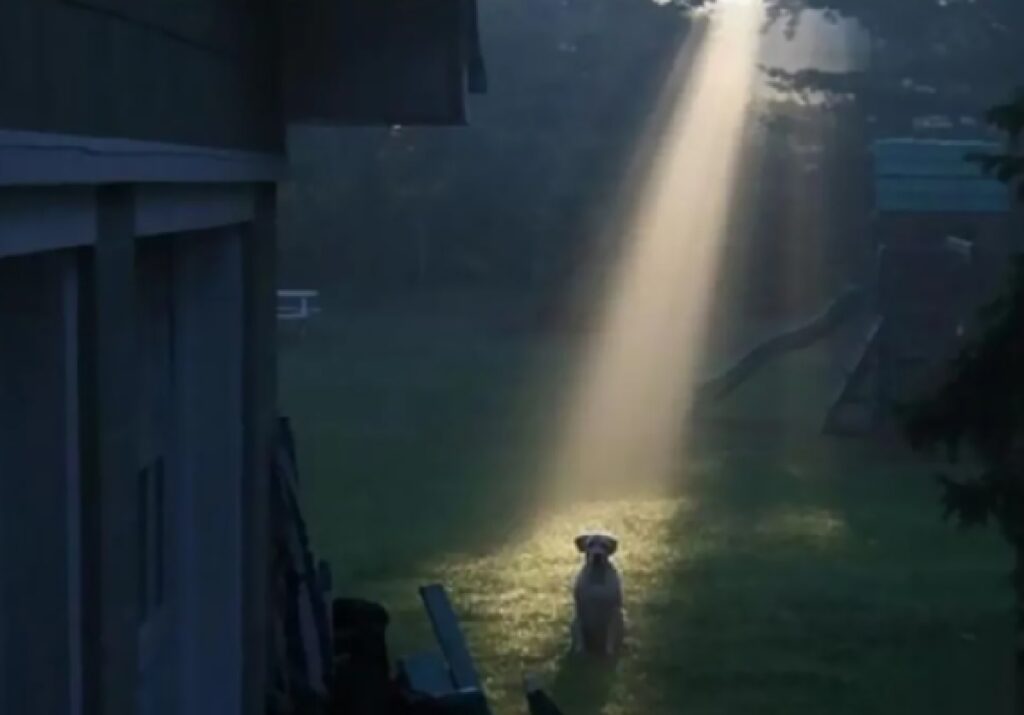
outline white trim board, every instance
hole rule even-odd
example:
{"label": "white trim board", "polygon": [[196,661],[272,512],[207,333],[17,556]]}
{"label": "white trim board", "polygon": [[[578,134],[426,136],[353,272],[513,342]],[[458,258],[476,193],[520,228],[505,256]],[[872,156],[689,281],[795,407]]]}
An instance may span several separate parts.
{"label": "white trim board", "polygon": [[[86,186],[66,187],[0,187],[0,258],[37,253],[94,244],[96,235],[96,203],[94,188]],[[248,184],[220,185],[143,184],[135,188],[135,231],[138,238],[222,227],[250,222],[256,213],[253,186]]]}
{"label": "white trim board", "polygon": [[57,187],[46,190],[24,188],[0,189],[0,258],[37,253],[84,245],[92,245],[95,241],[96,229],[96,210],[95,191],[90,187]]}
{"label": "white trim board", "polygon": [[255,197],[250,185],[216,185],[212,186],[190,185],[140,185],[135,192],[136,218],[136,236],[141,237],[222,227],[252,221],[255,213]]}
{"label": "white trim board", "polygon": [[119,138],[108,138],[0,129],[0,186],[120,183],[234,183],[279,181],[285,175],[285,160],[283,155]]}

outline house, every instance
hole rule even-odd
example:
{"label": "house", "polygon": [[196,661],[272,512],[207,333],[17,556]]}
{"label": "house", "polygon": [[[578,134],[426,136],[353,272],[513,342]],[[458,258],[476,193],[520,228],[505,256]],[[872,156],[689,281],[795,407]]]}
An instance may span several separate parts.
{"label": "house", "polygon": [[316,0],[301,5],[272,0],[6,0],[0,4],[0,712],[12,715],[248,714],[263,713],[268,665],[268,473],[275,418],[275,185],[286,175],[285,124],[292,119],[340,124],[376,122],[465,122],[465,89],[483,89],[474,4],[466,0],[380,0],[372,10],[361,0]]}

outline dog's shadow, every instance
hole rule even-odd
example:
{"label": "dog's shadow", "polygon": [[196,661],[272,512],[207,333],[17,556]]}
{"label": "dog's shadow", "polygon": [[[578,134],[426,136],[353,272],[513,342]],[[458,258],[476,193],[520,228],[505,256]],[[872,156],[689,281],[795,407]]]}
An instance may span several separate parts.
{"label": "dog's shadow", "polygon": [[562,657],[550,691],[553,698],[565,715],[600,715],[608,702],[618,674],[618,659],[570,653]]}

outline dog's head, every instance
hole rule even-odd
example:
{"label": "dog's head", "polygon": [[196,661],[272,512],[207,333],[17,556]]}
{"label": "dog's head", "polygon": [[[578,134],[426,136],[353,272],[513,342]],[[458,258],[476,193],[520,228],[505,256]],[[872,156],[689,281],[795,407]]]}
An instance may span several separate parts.
{"label": "dog's head", "polygon": [[575,538],[575,544],[578,550],[585,555],[588,564],[605,563],[616,552],[618,545],[618,540],[609,534],[603,533],[584,533]]}

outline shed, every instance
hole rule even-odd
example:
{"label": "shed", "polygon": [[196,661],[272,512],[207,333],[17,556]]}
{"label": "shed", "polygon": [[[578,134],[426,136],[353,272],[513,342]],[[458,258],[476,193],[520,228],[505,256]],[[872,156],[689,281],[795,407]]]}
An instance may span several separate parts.
{"label": "shed", "polygon": [[1001,145],[983,140],[926,140],[911,138],[886,138],[873,143],[874,240],[878,252],[875,277],[877,310],[882,320],[878,334],[879,404],[882,415],[931,385],[957,350],[978,306],[987,301],[1000,281],[1014,240],[1011,191],[1003,184],[987,174],[971,156],[1001,152]]}

